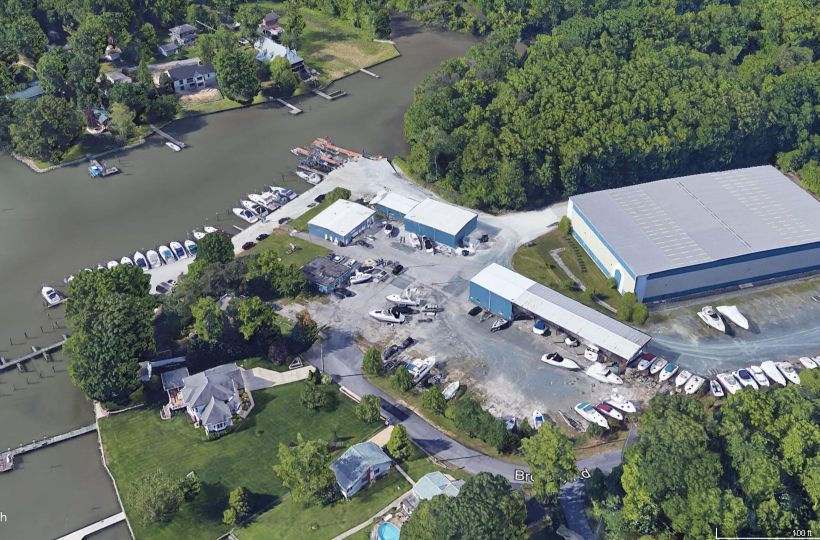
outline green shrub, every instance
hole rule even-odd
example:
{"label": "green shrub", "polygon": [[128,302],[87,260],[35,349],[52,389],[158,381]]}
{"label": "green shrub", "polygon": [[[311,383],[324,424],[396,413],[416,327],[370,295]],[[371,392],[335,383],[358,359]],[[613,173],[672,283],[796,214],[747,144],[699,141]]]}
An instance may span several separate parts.
{"label": "green shrub", "polygon": [[564,216],[560,219],[558,228],[561,233],[568,236],[571,232],[571,220],[566,216]]}
{"label": "green shrub", "polygon": [[643,303],[639,303],[634,306],[631,316],[631,320],[635,323],[641,325],[645,323],[649,315],[649,311],[647,306]]}

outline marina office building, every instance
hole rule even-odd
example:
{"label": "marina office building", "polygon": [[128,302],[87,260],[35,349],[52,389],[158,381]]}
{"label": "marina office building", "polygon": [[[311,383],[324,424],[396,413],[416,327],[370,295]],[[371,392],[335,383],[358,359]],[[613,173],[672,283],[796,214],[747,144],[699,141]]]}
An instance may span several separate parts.
{"label": "marina office building", "polygon": [[504,319],[512,320],[520,316],[532,316],[560,329],[585,344],[595,346],[606,356],[627,361],[634,359],[650,340],[650,336],[559,293],[503,266],[493,263],[483,269],[469,281],[469,299],[481,307]]}
{"label": "marina office building", "polygon": [[356,236],[365,231],[369,226],[375,222],[375,212],[371,209],[359,204],[343,199],[338,199],[308,222],[308,231],[310,235],[322,238],[337,245],[342,246],[350,244]]}
{"label": "marina office building", "polygon": [[616,279],[620,293],[633,292],[641,302],[655,302],[764,281],[820,271],[820,203],[772,166],[755,167],[667,179],[638,185],[578,195],[570,198],[567,211],[575,238],[605,275]]}

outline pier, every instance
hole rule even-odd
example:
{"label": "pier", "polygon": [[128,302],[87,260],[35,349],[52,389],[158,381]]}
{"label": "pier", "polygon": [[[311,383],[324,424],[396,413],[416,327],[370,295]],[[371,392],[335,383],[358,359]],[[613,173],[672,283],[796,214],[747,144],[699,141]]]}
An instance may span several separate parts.
{"label": "pier", "polygon": [[377,79],[380,79],[380,76],[364,68],[360,68],[359,72],[360,71],[361,72]]}
{"label": "pier", "polygon": [[57,540],[81,540],[92,534],[122,521],[126,519],[124,511],[118,513],[103,519],[90,525],[61,537]]}
{"label": "pier", "polygon": [[39,349],[32,347],[32,352],[17,358],[8,360],[0,355],[0,371],[6,369],[42,355],[48,360],[47,355],[63,346],[69,337],[64,334],[61,340],[57,342]]}
{"label": "pier", "polygon": [[149,124],[153,131],[155,133],[161,137],[174,144],[175,144],[181,148],[186,148],[187,146],[185,143],[174,138],[165,132],[158,128],[152,124]]}
{"label": "pier", "polygon": [[297,115],[304,112],[300,109],[280,98],[276,98],[277,103],[278,102],[285,107],[289,109],[290,114],[295,115]]}
{"label": "pier", "polygon": [[43,448],[78,437],[97,430],[97,424],[95,423],[71,431],[66,433],[51,437],[47,437],[38,441],[33,441],[26,445],[21,445],[15,449],[10,449],[0,454],[0,472],[6,472],[14,469],[14,457]]}
{"label": "pier", "polygon": [[321,90],[317,89],[312,89],[312,92],[322,98],[331,101],[347,95],[347,93],[341,90],[337,90],[327,93]]}

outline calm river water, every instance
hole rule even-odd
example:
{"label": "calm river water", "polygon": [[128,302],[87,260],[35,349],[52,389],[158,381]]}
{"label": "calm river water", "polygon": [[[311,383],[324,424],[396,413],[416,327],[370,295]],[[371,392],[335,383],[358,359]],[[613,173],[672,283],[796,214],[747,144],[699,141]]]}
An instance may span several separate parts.
{"label": "calm river water", "polygon": [[[64,324],[62,308],[45,311],[39,291],[44,283],[61,285],[64,277],[84,268],[177,239],[182,241],[191,229],[207,223],[229,228],[236,223],[228,210],[249,191],[266,184],[284,185],[303,192],[307,185],[292,174],[297,162],[288,150],[295,145],[306,145],[317,136],[330,136],[342,146],[388,156],[405,153],[401,119],[412,98],[413,88],[445,58],[462,54],[475,40],[467,36],[422,30],[409,23],[397,22],[397,46],[403,56],[372,69],[383,78],[357,74],[334,84],[350,95],[332,103],[313,96],[294,101],[305,113],[294,117],[278,106],[261,106],[175,122],[166,130],[191,146],[180,154],[172,152],[155,139],[138,148],[105,160],[125,171],[109,179],[91,180],[83,164],[37,175],[8,156],[0,156],[0,353],[11,358],[59,338]],[[100,462],[96,435],[90,435],[20,458],[17,470],[0,475],[0,510],[8,519],[0,524],[0,538],[29,539],[54,538],[118,511],[113,488]],[[40,359],[29,363],[27,374],[11,371],[0,374],[0,449],[94,422],[90,403],[73,387],[65,373],[65,358],[57,353],[52,364]],[[127,538],[127,529],[122,525],[93,536],[97,539]]]}

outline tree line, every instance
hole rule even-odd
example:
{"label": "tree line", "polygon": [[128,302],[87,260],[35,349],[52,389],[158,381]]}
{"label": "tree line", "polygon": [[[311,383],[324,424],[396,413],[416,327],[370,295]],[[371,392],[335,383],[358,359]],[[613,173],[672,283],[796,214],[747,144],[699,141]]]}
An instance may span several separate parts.
{"label": "tree line", "polygon": [[469,206],[495,211],[541,205],[568,195],[687,174],[777,161],[786,170],[806,171],[808,183],[816,186],[818,151],[818,96],[820,69],[816,60],[818,12],[803,2],[741,0],[736,2],[666,1],[650,3],[627,1],[579,2],[584,8],[566,9],[571,3],[549,2],[512,12],[492,2],[485,7],[491,32],[485,42],[474,47],[463,57],[447,60],[415,90],[413,104],[405,116],[405,136],[411,148],[408,160],[411,171],[423,182]]}

